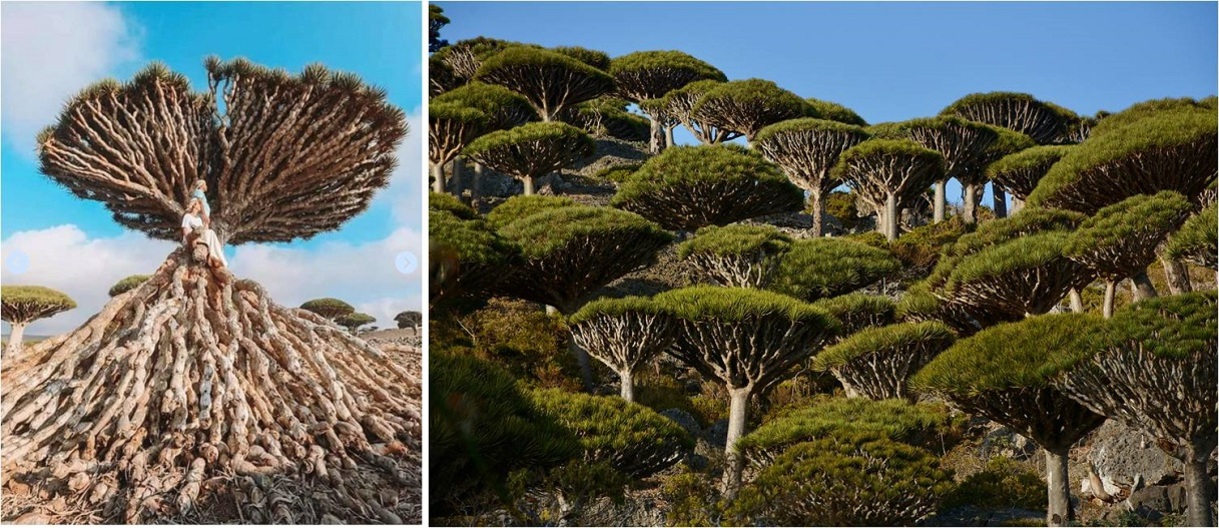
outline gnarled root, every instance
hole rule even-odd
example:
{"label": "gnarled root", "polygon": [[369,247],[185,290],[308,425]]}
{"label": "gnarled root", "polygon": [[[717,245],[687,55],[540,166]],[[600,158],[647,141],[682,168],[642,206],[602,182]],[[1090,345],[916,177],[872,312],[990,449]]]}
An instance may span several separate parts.
{"label": "gnarled root", "polygon": [[325,517],[350,522],[420,522],[420,383],[407,366],[419,350],[378,350],[315,314],[274,305],[256,282],[235,279],[228,271],[195,264],[179,249],[142,286],[116,297],[77,331],[43,342],[0,368],[0,415],[3,443],[0,478],[8,495],[29,496],[29,501],[5,500],[0,509],[4,521],[31,514],[31,504],[76,513],[46,512],[50,521],[144,522],[166,520],[317,523]]}

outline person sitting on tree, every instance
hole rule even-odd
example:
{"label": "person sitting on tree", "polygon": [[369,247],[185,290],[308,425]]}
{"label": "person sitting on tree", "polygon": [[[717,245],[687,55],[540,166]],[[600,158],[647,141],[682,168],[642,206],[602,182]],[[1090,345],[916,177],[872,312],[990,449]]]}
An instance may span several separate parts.
{"label": "person sitting on tree", "polygon": [[182,220],[183,244],[190,249],[197,241],[201,241],[208,247],[208,254],[207,261],[212,268],[227,267],[227,262],[223,253],[223,247],[214,231],[206,226],[205,215],[205,201],[197,199],[192,199]]}
{"label": "person sitting on tree", "polygon": [[208,188],[207,181],[200,179],[195,182],[193,194],[192,197],[202,203],[202,216],[203,226],[208,229],[210,229],[210,223],[211,209],[206,197],[206,192]]}

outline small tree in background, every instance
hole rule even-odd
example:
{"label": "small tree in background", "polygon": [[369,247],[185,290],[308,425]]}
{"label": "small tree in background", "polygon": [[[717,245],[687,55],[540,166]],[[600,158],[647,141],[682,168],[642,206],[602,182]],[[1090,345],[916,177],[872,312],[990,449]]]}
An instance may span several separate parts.
{"label": "small tree in background", "polygon": [[[725,83],[718,80],[708,79],[691,83],[681,88],[669,91],[663,98],[641,102],[639,107],[646,112],[662,114],[682,124],[703,145],[723,143],[741,136],[738,132],[721,128],[700,118],[694,111],[695,106],[707,92]],[[672,146],[669,136],[666,140]]]}
{"label": "small tree in background", "polygon": [[23,349],[23,330],[32,322],[42,319],[76,308],[76,302],[62,292],[40,286],[26,286],[6,285],[0,287],[0,304],[3,321],[10,323],[11,327],[6,354],[10,360]]}
{"label": "small tree in background", "polygon": [[152,276],[146,275],[132,275],[122,279],[114,284],[109,290],[108,293],[110,297],[114,297],[120,295],[137,287],[148,280]]}
{"label": "small tree in background", "polygon": [[[462,40],[445,47],[434,53],[429,60],[429,75],[432,86],[439,88],[434,95],[438,95],[471,82],[485,60],[509,47],[520,46],[541,50],[541,46],[479,36],[471,39]],[[439,84],[435,74],[440,70],[447,82]]]}
{"label": "small tree in background", "polygon": [[432,165],[433,192],[442,193],[446,192],[447,183],[444,171],[445,165],[454,160],[469,143],[488,130],[488,120],[486,114],[475,108],[464,106],[454,103],[446,103],[433,100],[429,105],[428,111],[429,127],[429,161]]}
{"label": "small tree in background", "polygon": [[877,432],[839,432],[794,446],[775,459],[774,463],[762,471],[754,482],[744,489],[730,512],[737,517],[776,526],[911,526],[934,512],[941,498],[954,489],[951,473],[940,468],[939,459],[928,451],[890,439]]}
{"label": "small tree in background", "polygon": [[654,300],[676,318],[679,330],[677,341],[670,353],[708,378],[724,383],[730,395],[730,411],[725,453],[727,460],[722,491],[730,499],[735,497],[741,482],[743,459],[735,444],[745,435],[749,398],[791,375],[791,367],[811,356],[839,329],[837,323],[823,311],[785,296],[754,289],[698,286],[661,293]]}
{"label": "small tree in background", "polygon": [[367,314],[359,312],[354,312],[348,314],[342,315],[336,318],[336,323],[345,328],[350,332],[354,334],[358,331],[360,327],[377,322],[376,318]]}
{"label": "small tree in background", "polygon": [[845,151],[831,173],[839,179],[848,183],[861,197],[878,211],[878,229],[890,242],[897,238],[898,213],[922,195],[926,188],[943,177],[944,165],[943,157],[938,153],[907,140],[872,139],[859,144]]}
{"label": "small tree in background", "polygon": [[395,321],[399,329],[408,329],[406,328],[418,329],[422,324],[422,313],[415,311],[405,311],[398,313],[395,317]]}
{"label": "small tree in background", "polygon": [[960,341],[934,359],[910,381],[916,391],[932,393],[947,398],[963,410],[1001,423],[1038,443],[1046,457],[1049,506],[1046,518],[1048,526],[1063,526],[1074,520],[1070,502],[1070,481],[1067,468],[1069,450],[1078,441],[1105,421],[1105,417],[1090,410],[1054,387],[1050,380],[1055,367],[1082,347],[1081,341],[1098,322],[1092,317],[1079,314],[1056,314],[1028,318],[1020,322],[999,325]]}
{"label": "small tree in background", "polygon": [[1155,291],[1144,271],[1156,258],[1156,250],[1169,234],[1179,226],[1189,214],[1192,207],[1184,197],[1172,191],[1165,191],[1153,196],[1138,195],[1106,207],[1084,221],[1072,235],[1065,249],[1066,255],[1095,271],[1106,283],[1103,312],[1106,319],[1113,314],[1115,284],[1128,277],[1135,277],[1136,284],[1140,284],[1146,296],[1155,296]]}
{"label": "small tree in background", "polygon": [[937,355],[955,342],[955,335],[947,326],[937,322],[908,323],[865,329],[826,349],[816,357],[814,368],[818,370],[829,370],[838,378],[851,396],[862,396],[876,400],[895,398],[910,399],[912,395],[907,388],[909,378]]}
{"label": "small tree in background", "polygon": [[768,289],[799,299],[809,301],[842,295],[870,285],[896,272],[901,266],[899,261],[886,251],[861,243],[839,238],[795,240],[781,258],[775,279]]}
{"label": "small tree in background", "polygon": [[593,140],[583,131],[564,123],[531,123],[511,129],[493,132],[476,139],[465,148],[465,154],[499,172],[510,175],[523,182],[525,195],[532,195],[535,191],[535,179],[572,164],[593,154],[595,147]]}
{"label": "small tree in background", "polygon": [[804,99],[808,105],[808,114],[813,117],[861,127],[865,127],[869,125],[861,116],[851,109],[840,104],[829,101],[813,98]]}
{"label": "small tree in background", "polygon": [[[680,51],[639,51],[613,59],[608,70],[615,80],[616,92],[631,102],[639,104],[645,101],[660,99],[673,90],[681,88],[692,82],[703,80],[713,80],[723,82],[727,80],[722,72],[709,64]],[[639,106],[650,119],[650,152],[657,155],[667,144],[663,130],[664,114],[659,106]]]}
{"label": "small tree in background", "polygon": [[584,451],[585,460],[589,462],[606,462],[615,469],[635,479],[646,478],[670,467],[681,459],[684,451],[693,447],[694,443],[682,426],[646,407],[616,398],[565,392],[559,389],[530,391],[529,397],[542,414],[553,417],[558,424],[570,431],[579,439]]}
{"label": "small tree in background", "polygon": [[1219,249],[1217,241],[1219,237],[1219,221],[1216,204],[1212,204],[1186,221],[1176,233],[1171,236],[1165,249],[1165,255],[1173,259],[1183,259],[1196,265],[1214,270],[1219,270]]}
{"label": "small tree in background", "polygon": [[429,103],[450,103],[480,110],[487,118],[487,130],[506,130],[535,120],[539,117],[533,108],[523,96],[500,86],[476,82],[472,82],[432,98]]}
{"label": "small tree in background", "polygon": [[629,101],[617,97],[603,96],[596,99],[570,107],[563,112],[560,119],[581,129],[598,138],[613,138],[630,142],[638,142],[647,141],[650,126],[648,119],[628,111]]}
{"label": "small tree in background", "polygon": [[725,227],[708,226],[698,230],[697,235],[677,247],[678,257],[690,263],[701,273],[716,283],[725,286],[763,288],[770,284],[783,254],[791,244],[791,239],[772,226],[733,224]]}
{"label": "small tree in background", "polygon": [[[1073,356],[1063,366],[1056,385],[1068,395],[1095,411],[1147,433],[1170,455],[1184,462],[1188,496],[1186,525],[1211,527],[1214,523],[1210,505],[1213,498],[1213,486],[1207,472],[1207,464],[1217,444],[1217,395],[1215,380],[1218,374],[1215,350],[1219,345],[1215,331],[1217,324],[1215,291],[1210,291],[1151,299],[1123,307],[1104,327],[1091,333],[1095,338],[1085,346],[1066,349]],[[1059,331],[1083,335],[1079,328],[1064,328]],[[1045,343],[1029,340],[1028,347],[1044,347]]]}
{"label": "small tree in background", "polygon": [[1080,120],[1074,112],[1052,103],[1041,101],[1029,94],[1009,92],[973,93],[957,100],[941,111],[941,115],[957,115],[969,120],[1005,128],[1027,135],[1040,145],[1060,143],[1070,132],[1073,124]]}
{"label": "small tree in background", "polygon": [[766,126],[786,120],[804,116],[809,112],[808,103],[795,94],[780,88],[773,82],[757,79],[724,82],[705,91],[692,108],[692,113],[700,121],[710,126],[734,132],[744,136],[752,144],[757,133]]}
{"label": "small tree in background", "polygon": [[993,184],[1002,188],[1013,197],[1012,214],[1018,212],[1023,206],[1024,202],[1049,171],[1051,167],[1071,150],[1073,146],[1039,146],[1026,149],[1006,156],[988,165],[986,169],[986,176]]}
{"label": "small tree in background", "polygon": [[638,213],[668,229],[690,231],[709,225],[721,226],[755,217],[799,210],[803,202],[803,193],[786,179],[775,166],[754,153],[735,145],[714,145],[698,147],[674,147],[647,161],[627,182],[620,186],[611,203],[615,206]]}
{"label": "small tree in background", "polygon": [[[823,197],[842,182],[830,173],[842,153],[869,138],[869,134],[860,126],[822,119],[804,118],[784,121],[766,127],[757,134],[754,146],[763,156],[781,167],[790,180],[809,193],[809,209],[813,223],[810,235],[814,237],[823,235],[824,209]],[[821,112],[829,112],[832,108],[821,108]],[[822,102],[824,106],[832,103]]]}
{"label": "small tree in background", "polygon": [[565,108],[593,99],[614,90],[614,80],[605,72],[560,52],[524,46],[510,46],[484,60],[478,69],[475,78],[480,81],[503,86],[523,95],[533,105],[542,121],[554,121]]}
{"label": "small tree in background", "polygon": [[437,5],[429,5],[429,53],[434,53],[448,45],[448,41],[440,38],[440,30],[452,21],[444,14],[444,9]]}
{"label": "small tree in background", "polygon": [[569,318],[574,343],[590,355],[603,363],[620,376],[620,396],[627,401],[634,401],[634,373],[672,345],[676,335],[676,326],[670,316],[662,311],[658,305],[648,298],[628,297],[627,298],[598,300],[587,304]]}
{"label": "small tree in background", "polygon": [[347,302],[334,298],[319,298],[304,302],[300,308],[317,314],[327,319],[336,321],[341,317],[355,312],[355,308]]}

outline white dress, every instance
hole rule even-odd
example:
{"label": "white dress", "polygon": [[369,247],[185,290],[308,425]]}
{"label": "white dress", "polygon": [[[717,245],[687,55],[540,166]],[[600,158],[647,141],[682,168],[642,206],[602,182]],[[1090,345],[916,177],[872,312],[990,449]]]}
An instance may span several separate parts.
{"label": "white dress", "polygon": [[223,253],[223,246],[213,230],[209,229],[203,230],[203,223],[202,218],[190,213],[188,213],[183,216],[182,227],[188,229],[192,233],[202,229],[200,238],[207,246],[209,250],[209,256],[218,260],[225,267],[227,267],[227,261]]}

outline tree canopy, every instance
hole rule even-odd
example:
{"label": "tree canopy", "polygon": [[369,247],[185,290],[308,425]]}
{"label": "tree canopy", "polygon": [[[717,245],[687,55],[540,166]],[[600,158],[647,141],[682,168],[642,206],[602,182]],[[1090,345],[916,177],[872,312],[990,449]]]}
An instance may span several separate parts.
{"label": "tree canopy", "polygon": [[543,121],[554,121],[565,108],[610,92],[614,89],[614,80],[608,73],[568,55],[577,55],[588,60],[587,54],[566,50],[569,54],[562,52],[524,46],[510,46],[484,60],[474,76],[477,80],[506,87],[524,96],[533,106]]}
{"label": "tree canopy", "polygon": [[114,297],[120,295],[137,287],[149,279],[150,275],[132,275],[122,279],[114,284],[108,291],[109,296]]}
{"label": "tree canopy", "polygon": [[812,117],[863,127],[869,125],[863,118],[850,108],[834,102],[813,98],[804,99],[808,105],[807,113]]}
{"label": "tree canopy", "polygon": [[900,324],[865,329],[824,350],[815,358],[814,369],[831,371],[850,391],[872,399],[907,398],[913,395],[907,390],[908,378],[955,342],[955,333],[938,321]]}
{"label": "tree canopy", "polygon": [[519,254],[517,249],[498,235],[481,219],[462,219],[448,211],[430,209],[428,225],[430,278],[429,283],[429,304],[435,306],[446,299],[484,293],[503,278],[516,262]]}
{"label": "tree canopy", "polygon": [[690,263],[704,275],[720,285],[743,287],[764,287],[770,284],[782,256],[790,246],[791,239],[772,226],[760,225],[733,224],[724,227],[710,226],[699,229],[695,236],[679,245],[677,249],[678,257]]}
{"label": "tree canopy", "polygon": [[738,132],[722,128],[699,117],[694,111],[695,106],[707,92],[723,84],[723,81],[711,79],[692,82],[680,88],[669,91],[662,98],[643,101],[639,105],[644,112],[655,115],[664,115],[679,122],[703,144],[716,144],[726,142],[741,136]]}
{"label": "tree canopy", "polygon": [[859,197],[884,214],[878,215],[878,226],[890,241],[897,238],[897,214],[922,195],[931,184],[943,178],[944,165],[943,156],[912,141],[906,140],[872,139],[861,143],[845,151],[831,173],[837,178],[849,184]]}
{"label": "tree canopy", "polygon": [[858,242],[839,238],[796,239],[782,256],[771,289],[780,293],[808,301],[845,294],[870,285],[895,272],[901,267],[900,262],[887,251]]}
{"label": "tree canopy", "polygon": [[1027,135],[1040,145],[1060,143],[1071,131],[1072,124],[1078,121],[1079,117],[1072,111],[1051,103],[1039,100],[1029,94],[1009,92],[973,93],[957,100],[941,111],[941,115],[958,115],[966,119],[1009,129]]}
{"label": "tree canopy", "polygon": [[810,118],[800,118],[783,121],[763,128],[754,139],[754,148],[769,160],[780,166],[791,181],[810,193],[809,199],[810,211],[813,220],[812,237],[821,236],[824,210],[823,197],[842,182],[831,173],[843,152],[868,139],[870,135],[862,128],[854,124],[846,124],[833,120]]}
{"label": "tree canopy", "polygon": [[991,181],[1000,186],[1013,196],[1022,200],[1026,200],[1053,165],[1074,148],[1065,146],[1041,146],[1029,148],[1006,156],[988,165],[986,169],[986,175]]}
{"label": "tree canopy", "polygon": [[304,302],[299,308],[318,314],[328,319],[335,320],[345,315],[351,314],[355,312],[355,308],[347,302],[334,298],[319,298]]}
{"label": "tree canopy", "polygon": [[526,194],[533,194],[533,185],[536,178],[565,167],[593,154],[595,147],[593,140],[583,131],[565,123],[551,122],[525,124],[511,129],[492,132],[473,141],[463,150],[466,155],[500,172],[524,181]]}
{"label": "tree canopy", "polygon": [[0,305],[3,309],[1,313],[4,321],[15,325],[24,324],[76,308],[76,303],[68,295],[53,289],[41,286],[19,285],[5,285],[0,287]]}
{"label": "tree canopy", "polygon": [[615,371],[620,376],[621,388],[620,393],[624,400],[634,401],[633,373],[671,346],[676,336],[676,326],[670,316],[650,299],[641,297],[627,297],[618,299],[601,299],[590,302],[570,317],[569,321],[574,342],[590,355]]}
{"label": "tree canopy", "polygon": [[1216,204],[1212,203],[1201,212],[1193,216],[1182,225],[1180,229],[1170,238],[1165,249],[1165,254],[1171,258],[1185,259],[1197,265],[1216,270],[1219,257],[1219,221]]}
{"label": "tree canopy", "polygon": [[1157,249],[1167,236],[1182,223],[1192,210],[1191,204],[1181,195],[1172,191],[1164,191],[1153,196],[1137,195],[1101,209],[1082,223],[1072,234],[1065,250],[1067,256],[1084,264],[1108,280],[1120,280],[1140,272],[1155,260]]}
{"label": "tree canopy", "polygon": [[698,120],[710,126],[744,135],[751,143],[759,131],[768,125],[803,116],[808,112],[808,103],[795,94],[780,88],[774,82],[758,79],[749,79],[723,83],[710,87],[693,106],[691,110]]}
{"label": "tree canopy", "polygon": [[429,106],[438,103],[452,103],[462,107],[478,109],[485,115],[487,130],[505,130],[538,119],[537,113],[524,97],[504,87],[478,82],[473,82],[453,89],[430,99]]}

